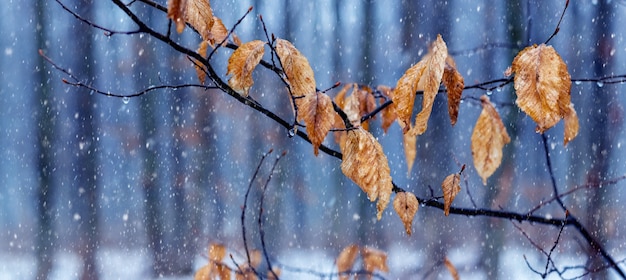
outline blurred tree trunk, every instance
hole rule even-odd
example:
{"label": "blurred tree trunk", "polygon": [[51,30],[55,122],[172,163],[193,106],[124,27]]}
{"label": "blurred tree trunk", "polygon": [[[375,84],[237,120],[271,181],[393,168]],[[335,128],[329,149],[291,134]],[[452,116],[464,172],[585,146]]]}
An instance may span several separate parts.
{"label": "blurred tree trunk", "polygon": [[[166,241],[164,237],[165,230],[163,213],[167,212],[162,202],[161,194],[164,190],[159,182],[161,174],[158,167],[159,163],[158,157],[159,153],[157,119],[159,115],[157,111],[160,97],[153,93],[149,93],[141,97],[140,104],[141,142],[144,143],[142,152],[143,160],[143,188],[145,201],[144,212],[148,247],[152,258],[151,273],[154,276],[166,275],[170,264],[167,259],[166,252]],[[158,65],[157,58],[154,52],[148,51],[140,58],[145,61],[146,65],[153,65],[147,69],[136,68],[138,78],[143,76],[148,80],[148,84],[155,84],[159,82]],[[137,45],[144,45],[142,49],[149,50],[153,50],[157,47],[155,41],[142,39],[133,37]],[[144,13],[148,15],[146,22],[157,22],[165,25],[164,21],[159,19],[162,14],[150,9]]]}
{"label": "blurred tree trunk", "polygon": [[[618,108],[613,107],[615,103],[614,94],[607,93],[607,89],[598,86],[594,88],[593,95],[590,100],[594,109],[590,113],[590,142],[587,153],[591,155],[591,167],[587,174],[587,184],[596,185],[610,177],[610,159],[613,153],[612,147],[620,120],[612,117]],[[610,67],[613,59],[610,53],[613,48],[613,40],[609,35],[613,27],[614,16],[611,15],[612,11],[607,1],[599,1],[596,9],[593,33],[596,44],[593,62],[593,77],[601,77],[611,74]],[[586,223],[589,230],[599,244],[606,244],[608,240],[605,230],[605,214],[610,209],[611,195],[610,188],[593,187],[589,188],[587,204],[587,218]],[[589,276],[594,279],[608,279],[608,270],[602,268],[607,265],[604,259],[595,248],[588,248],[589,259],[589,268],[593,271],[600,271]]]}
{"label": "blurred tree trunk", "polygon": [[[99,279],[96,263],[96,254],[99,247],[98,214],[98,189],[97,156],[98,152],[97,129],[97,123],[96,100],[94,95],[90,95],[85,89],[79,89],[75,96],[76,100],[77,116],[76,120],[77,126],[74,148],[76,151],[73,166],[75,177],[74,184],[76,212],[74,218],[78,223],[77,231],[79,235],[78,246],[79,253],[83,261],[83,269],[81,273],[81,279]],[[92,38],[93,30],[90,26],[77,22],[74,26],[72,32],[82,35],[75,37],[74,45],[75,55],[79,60],[75,62],[75,71],[85,77],[94,77],[94,54]],[[77,13],[88,19],[93,19],[93,9],[94,3],[90,1],[77,1]]]}
{"label": "blurred tree trunk", "polygon": [[[36,91],[38,92],[36,99],[38,104],[37,121],[38,127],[37,146],[39,181],[39,191],[37,195],[37,209],[38,229],[36,233],[36,243],[35,248],[37,260],[37,279],[48,279],[53,266],[53,257],[55,246],[54,220],[52,210],[54,194],[53,179],[54,151],[53,153],[55,134],[54,101],[51,93],[51,89],[48,81],[49,77],[44,59],[38,56],[37,67],[35,78],[37,84]],[[37,26],[41,28],[36,31],[36,39],[38,48],[45,51],[47,47],[45,46],[47,26],[46,0],[37,0],[35,4],[36,10]]]}

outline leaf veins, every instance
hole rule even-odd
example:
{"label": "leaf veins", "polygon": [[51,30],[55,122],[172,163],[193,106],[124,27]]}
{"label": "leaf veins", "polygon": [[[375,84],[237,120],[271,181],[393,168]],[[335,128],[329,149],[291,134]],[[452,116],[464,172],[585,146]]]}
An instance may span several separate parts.
{"label": "leaf veins", "polygon": [[[413,134],[420,135],[426,130],[428,120],[432,111],[432,107],[442,79],[444,71],[446,58],[448,56],[447,47],[441,36],[442,35],[438,35],[437,39],[434,41],[428,54],[421,59],[417,64],[408,69],[398,81],[392,95],[392,99],[395,105],[399,123],[405,134],[411,129]],[[414,128],[410,126],[416,91],[423,88],[423,94],[422,109],[418,114],[416,118]]]}
{"label": "leaf veins", "polygon": [[307,133],[312,143],[314,149],[314,153],[317,157],[319,147],[334,124],[335,118],[335,113],[333,107],[331,98],[327,95],[317,91],[316,94],[306,95],[300,105],[301,118],[304,120],[306,127]]}
{"label": "leaf veins", "polygon": [[404,225],[407,234],[411,236],[412,230],[412,223],[415,215],[418,209],[419,204],[417,199],[413,193],[407,192],[398,192],[395,196],[393,203],[394,209],[402,221]]}
{"label": "leaf veins", "polygon": [[510,69],[506,71],[507,76],[515,72],[514,85],[517,96],[517,105],[537,123],[537,132],[542,133],[553,126],[567,116],[570,123],[565,125],[570,129],[565,131],[564,141],[565,145],[577,135],[578,119],[572,116],[576,115],[571,104],[570,94],[571,86],[571,79],[565,63],[552,46],[542,44],[528,47],[518,53],[514,60]]}
{"label": "leaf veins", "polygon": [[314,74],[312,69],[309,64],[308,60],[288,41],[283,39],[277,39],[275,48],[283,68],[286,78],[291,90],[291,94],[295,97],[301,97],[306,95],[316,93]]}
{"label": "leaf veins", "polygon": [[382,213],[387,206],[389,202],[393,186],[387,159],[383,152],[382,147],[371,134],[359,126],[358,128],[347,131],[344,144],[340,145],[343,155],[343,159],[341,165],[342,172],[353,181],[367,194],[371,202],[377,199],[377,218],[379,221],[382,217]]}
{"label": "leaf veins", "polygon": [[227,75],[233,75],[228,81],[228,84],[237,92],[242,95],[247,97],[250,89],[254,82],[252,78],[252,73],[262,58],[264,53],[264,42],[259,40],[255,40],[243,44],[233,52],[228,61],[227,71]]}
{"label": "leaf veins", "polygon": [[444,200],[444,215],[447,216],[449,215],[450,208],[453,201],[460,190],[460,173],[455,173],[447,176],[442,183],[441,187],[443,192]]}
{"label": "leaf veins", "polygon": [[481,98],[481,102],[483,109],[476,123],[471,139],[471,148],[474,161],[474,165],[478,173],[481,177],[485,186],[487,178],[491,176],[500,165],[502,158],[502,149],[504,145],[510,142],[510,138],[499,115],[485,94]]}

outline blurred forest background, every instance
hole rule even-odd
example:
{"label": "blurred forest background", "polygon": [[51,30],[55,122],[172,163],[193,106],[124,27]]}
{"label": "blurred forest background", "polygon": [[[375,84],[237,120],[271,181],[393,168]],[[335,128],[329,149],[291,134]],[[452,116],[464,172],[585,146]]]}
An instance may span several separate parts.
{"label": "blurred forest background", "polygon": [[[106,268],[123,266],[142,275],[190,275],[203,260],[208,242],[220,242],[242,253],[240,219],[244,193],[262,154],[270,149],[289,151],[279,165],[265,198],[266,235],[270,252],[283,264],[307,267],[307,259],[322,255],[320,263],[329,266],[342,248],[354,242],[389,252],[390,278],[448,277],[440,261],[447,255],[462,274],[484,279],[509,276],[511,267],[529,273],[521,254],[527,254],[532,265],[543,266],[546,262],[510,221],[452,215],[444,219],[441,210],[422,207],[415,218],[413,236],[407,236],[399,219],[388,209],[380,222],[375,220],[375,207],[354,183],[342,175],[338,160],[324,154],[314,158],[310,145],[270,120],[218,91],[189,88],[155,91],[132,99],[112,98],[61,83],[62,74],[37,55],[38,49],[90,85],[112,93],[130,94],[155,85],[198,84],[191,61],[148,36],[118,34],[109,36],[79,21],[52,0],[8,0],[0,12],[0,176],[0,274],[26,278],[63,277],[65,269],[84,279],[115,278],[116,272]],[[210,4],[229,29],[252,5],[254,9],[235,31],[243,41],[266,38],[257,16],[262,14],[270,33],[291,41],[309,59],[319,88],[330,88],[335,82],[394,86],[400,75],[427,52],[428,44],[441,33],[467,85],[501,78],[514,57],[523,47],[544,42],[554,31],[565,1],[514,0],[394,1],[321,0],[215,1]],[[581,121],[580,135],[565,148],[562,144],[562,123],[547,132],[557,185],[563,191],[586,184],[602,187],[586,187],[563,199],[617,260],[626,259],[624,205],[626,181],[601,185],[626,174],[624,122],[625,86],[583,79],[626,74],[625,1],[595,0],[571,2],[558,35],[551,42],[566,62],[572,78],[572,100]],[[472,166],[454,205],[526,212],[553,195],[543,145],[532,120],[512,105],[516,97],[511,84],[494,90],[465,90],[464,96],[491,95],[512,139],[500,168],[484,187]],[[430,196],[430,187],[438,194],[443,177],[460,169],[461,164],[473,165],[469,143],[470,135],[481,108],[479,103],[466,99],[462,104],[457,126],[449,125],[445,94],[437,97],[427,132],[418,138],[417,161],[408,177],[399,127],[395,124],[385,136],[376,119],[371,130],[385,148],[396,184],[421,196]],[[95,23],[123,32],[137,27],[109,1],[62,0],[67,7]],[[251,96],[287,120],[291,118],[291,108],[283,85],[270,71],[257,70]],[[603,265],[590,260],[576,232],[565,230],[555,259],[559,265]],[[169,25],[165,13],[136,1],[131,7],[146,23],[165,34]],[[556,238],[559,228],[525,224],[521,228],[538,243],[548,249]],[[194,50],[199,42],[197,35],[188,31],[175,37],[184,45]],[[225,74],[229,49],[220,49],[214,63]],[[562,217],[560,209],[551,203],[536,214]],[[252,218],[249,227],[253,247],[260,247]],[[259,191],[256,187],[249,201],[258,203]],[[330,136],[325,143],[338,149]],[[260,174],[268,176],[266,165]]]}

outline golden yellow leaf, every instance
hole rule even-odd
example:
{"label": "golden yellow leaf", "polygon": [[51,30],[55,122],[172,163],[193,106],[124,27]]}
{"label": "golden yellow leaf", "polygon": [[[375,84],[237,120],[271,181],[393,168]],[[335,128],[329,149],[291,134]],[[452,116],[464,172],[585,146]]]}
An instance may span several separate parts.
{"label": "golden yellow leaf", "polygon": [[428,120],[432,111],[432,107],[442,79],[444,71],[446,58],[448,56],[447,47],[441,36],[440,34],[433,43],[428,54],[421,59],[417,64],[408,69],[398,81],[392,95],[392,99],[395,105],[399,123],[405,133],[409,132],[416,91],[423,88],[423,95],[422,108],[416,118],[412,133],[419,135],[423,133],[426,129]]}
{"label": "golden yellow leaf", "polygon": [[[537,132],[541,133],[550,128],[567,115],[572,115],[576,114],[569,111],[574,109],[570,104],[571,79],[565,63],[552,46],[542,44],[530,46],[519,52],[515,58],[510,69],[506,74],[510,74],[515,73],[514,84],[517,96],[517,105],[537,123]],[[563,140],[565,143],[569,142],[572,138]]]}
{"label": "golden yellow leaf", "polygon": [[214,264],[209,263],[209,264],[203,266],[195,273],[194,280],[210,280],[212,267]]}
{"label": "golden yellow leaf", "polygon": [[481,100],[483,109],[476,123],[471,139],[471,148],[474,161],[474,165],[478,173],[481,177],[485,186],[487,178],[492,175],[499,166],[502,159],[502,149],[504,145],[510,142],[510,138],[499,115],[491,103],[486,95],[482,95]]}
{"label": "golden yellow leaf", "polygon": [[387,272],[389,271],[387,264],[387,256],[385,252],[375,249],[367,247],[363,247],[361,251],[362,258],[363,258],[364,269],[367,273],[368,279],[371,279],[374,272],[376,270]]}
{"label": "golden yellow leaf", "polygon": [[317,157],[319,147],[332,127],[335,120],[335,113],[333,107],[331,98],[325,94],[317,91],[316,94],[306,95],[300,105],[300,116],[305,122],[307,133],[312,143],[314,149],[314,153]]}
{"label": "golden yellow leaf", "polygon": [[569,106],[570,108],[567,112],[564,117],[564,145],[567,145],[569,141],[570,141],[576,137],[578,133],[579,127],[579,121],[576,113],[573,107],[573,103],[572,105],[571,102]]}
{"label": "golden yellow leaf", "polygon": [[448,100],[448,109],[451,122],[452,125],[455,125],[457,120],[462,94],[464,87],[464,80],[462,76],[456,68],[454,61],[451,56],[447,56],[446,62],[442,79],[443,84],[447,88]]}
{"label": "golden yellow leaf", "polygon": [[[397,118],[397,115],[392,103],[390,106],[388,106],[382,110],[382,123],[381,127],[386,134],[389,127],[390,127]],[[391,98],[392,93],[392,89],[390,87],[381,85],[376,88],[381,92],[381,94],[387,98]]]}
{"label": "golden yellow leaf", "polygon": [[[187,22],[197,31],[198,31],[203,40],[207,41],[210,40],[210,35],[214,22],[213,17],[213,13],[210,5],[209,0],[185,0],[186,3],[185,20]],[[178,21],[177,23],[177,31],[178,29]],[[179,33],[183,31],[180,29]]]}
{"label": "golden yellow leaf", "polygon": [[448,270],[451,274],[452,278],[455,280],[459,280],[460,278],[457,270],[447,257],[445,257],[444,260],[444,264]]}
{"label": "golden yellow leaf", "polygon": [[412,230],[412,223],[415,215],[418,209],[419,203],[417,199],[413,193],[407,192],[398,192],[395,197],[393,203],[394,209],[402,221],[404,225],[407,234],[411,236]]}
{"label": "golden yellow leaf", "polygon": [[219,43],[223,41],[226,43],[225,39],[228,34],[228,30],[227,29],[223,23],[222,20],[217,17],[214,16],[214,23],[211,29],[208,42],[210,46],[214,48],[216,43]]}
{"label": "golden yellow leaf", "polygon": [[[203,68],[198,66],[199,64],[200,66],[200,62],[194,59],[195,63],[194,62],[194,67],[196,71],[197,76],[201,84],[204,84],[206,80],[206,74]],[[208,42],[206,41],[202,41],[199,45],[197,52],[199,54],[203,57],[207,57],[207,50]]]}
{"label": "golden yellow leaf", "polygon": [[407,133],[403,135],[403,145],[407,167],[407,177],[411,177],[410,176],[414,163],[417,153],[416,142],[417,144],[417,137],[415,134],[411,133]]}
{"label": "golden yellow leaf", "polygon": [[343,155],[343,159],[341,165],[342,172],[353,181],[366,193],[371,201],[378,199],[377,204],[377,219],[381,220],[383,210],[387,207],[393,187],[387,159],[378,141],[368,132],[359,126],[358,128],[347,131],[344,144],[340,145]]}
{"label": "golden yellow leaf", "polygon": [[309,64],[308,60],[288,41],[283,39],[277,39],[275,48],[283,68],[286,78],[291,90],[291,94],[295,97],[306,96],[304,95],[312,94],[316,93],[314,74],[312,69]]}
{"label": "golden yellow leaf", "polygon": [[187,0],[168,0],[168,10],[167,17],[171,19],[176,24],[177,32],[182,33],[185,27],[185,14],[186,10]]}
{"label": "golden yellow leaf", "polygon": [[231,272],[231,271],[228,266],[222,263],[218,263],[217,265],[216,263],[216,273],[211,275],[212,277],[212,279],[229,280],[230,280]]}
{"label": "golden yellow leaf", "polygon": [[252,76],[253,71],[259,63],[263,56],[265,43],[259,40],[255,40],[243,44],[233,52],[228,61],[227,71],[227,75],[233,75],[228,81],[228,84],[237,92],[243,96],[248,96],[250,88],[254,83]]}
{"label": "golden yellow leaf", "polygon": [[446,177],[442,183],[441,187],[443,192],[444,200],[444,212],[445,216],[449,215],[450,208],[453,201],[460,190],[460,174],[456,173],[455,174],[451,174]]}
{"label": "golden yellow leaf", "polygon": [[344,273],[345,272],[350,271],[356,259],[359,252],[359,248],[355,243],[344,248],[341,252],[337,258],[337,269],[339,276],[339,280],[345,280],[349,279],[349,275]]}
{"label": "golden yellow leaf", "polygon": [[[357,95],[359,104],[359,118],[364,116],[375,110],[376,106],[376,101],[371,89],[366,86],[357,86],[358,90],[352,93]],[[365,121],[360,124],[365,130],[369,130],[369,121]]]}

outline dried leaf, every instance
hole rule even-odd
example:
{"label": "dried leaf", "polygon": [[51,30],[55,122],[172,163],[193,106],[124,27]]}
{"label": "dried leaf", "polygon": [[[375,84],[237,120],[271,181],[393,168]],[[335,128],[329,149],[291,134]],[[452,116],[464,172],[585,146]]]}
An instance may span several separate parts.
{"label": "dried leaf", "polygon": [[433,43],[429,52],[422,60],[412,67],[408,69],[398,81],[392,95],[392,99],[395,105],[399,123],[405,134],[410,130],[410,121],[412,114],[414,104],[415,94],[418,89],[423,89],[423,94],[422,109],[417,115],[412,133],[419,135],[423,133],[427,127],[427,123],[431,113],[433,104],[442,79],[444,70],[446,57],[448,56],[447,47],[441,36],[440,34]]}
{"label": "dried leaf", "polygon": [[368,279],[371,279],[374,272],[376,270],[387,272],[389,271],[387,264],[387,256],[385,252],[371,248],[365,247],[360,251],[363,259],[364,269],[367,273]]}
{"label": "dried leaf", "polygon": [[476,170],[483,180],[485,186],[487,178],[492,175],[499,166],[502,159],[502,149],[504,145],[510,142],[510,138],[498,113],[490,102],[488,96],[482,95],[481,100],[483,109],[476,123],[471,139],[471,146],[474,163]]}
{"label": "dried leaf", "polygon": [[240,46],[233,53],[228,60],[227,75],[233,75],[228,81],[228,84],[237,92],[243,96],[248,96],[250,88],[254,83],[252,76],[253,71],[259,63],[264,53],[265,42],[259,40],[255,40],[246,43]]}
{"label": "dried leaf", "polygon": [[415,126],[417,135],[423,134],[427,128],[427,123],[431,113],[435,98],[437,94],[442,79],[445,66],[445,60],[448,55],[447,51],[447,47],[440,34],[437,39],[433,44],[426,63],[426,68],[420,80],[418,87],[423,88],[424,89],[422,109],[418,114],[415,121]]}
{"label": "dried leaf", "polygon": [[[382,125],[381,125],[384,132],[387,133],[388,128],[389,128],[397,118],[397,115],[392,103],[390,106],[388,106],[382,110]],[[382,93],[382,95],[388,98],[391,98],[392,93],[392,89],[390,87],[381,85],[376,88]]]}
{"label": "dried leaf", "polygon": [[182,33],[185,27],[185,14],[186,10],[187,0],[168,0],[168,8],[167,17],[171,19],[176,24],[176,28],[178,33]]}
{"label": "dried leaf", "polygon": [[407,133],[403,135],[403,145],[407,167],[407,177],[410,177],[411,172],[414,164],[417,153],[416,145],[417,141],[417,137],[415,134],[411,133]]}
{"label": "dried leaf", "polygon": [[228,31],[224,24],[223,24],[222,20],[217,17],[214,16],[214,23],[211,29],[208,42],[212,48],[215,48],[215,44],[224,41],[225,44],[226,42],[225,40],[228,34]]}
{"label": "dried leaf", "polygon": [[407,192],[400,192],[396,194],[394,199],[393,204],[394,209],[402,221],[405,227],[406,232],[409,236],[412,232],[412,225],[413,219],[418,209],[419,203],[417,199],[413,193]]}
{"label": "dried leaf", "polygon": [[[281,269],[277,267],[272,267],[272,272],[268,272],[266,278],[269,280],[276,280],[279,278],[275,278],[277,277],[280,277],[281,271]],[[274,276],[276,275],[276,277]]]}
{"label": "dried leaf", "polygon": [[351,123],[353,127],[361,126],[361,109],[359,96],[358,91],[358,85],[353,83],[353,91],[349,96],[344,99],[342,109],[346,114]]}
{"label": "dried leaf", "polygon": [[[565,63],[552,46],[542,44],[528,47],[521,51],[515,58],[510,69],[507,74],[515,73],[514,84],[517,96],[517,105],[537,123],[537,132],[541,133],[550,128],[567,115],[574,115],[570,112],[573,108],[570,97],[571,83],[571,79]],[[565,143],[569,142],[573,137],[569,139],[564,139]]]}
{"label": "dried leaf", "polygon": [[453,126],[455,125],[458,117],[459,108],[463,89],[464,89],[464,80],[462,76],[456,68],[454,61],[451,56],[447,56],[446,62],[442,79],[443,84],[447,88],[448,100],[448,109],[451,122]]}
{"label": "dried leaf", "polygon": [[289,83],[292,96],[297,97],[312,94],[316,92],[314,74],[312,68],[311,68],[307,59],[288,41],[283,39],[277,39],[275,49],[283,67],[287,82]]}
{"label": "dried leaf", "polygon": [[349,279],[349,275],[342,272],[350,271],[356,259],[359,252],[359,248],[355,243],[344,248],[341,252],[337,258],[337,269],[339,276],[339,280],[345,280]]}
{"label": "dried leaf", "polygon": [[[203,68],[203,67],[198,66],[200,65],[199,61],[198,61],[194,59],[194,67],[196,71],[197,76],[201,84],[204,84],[206,80],[206,74]],[[207,50],[208,42],[206,41],[202,41],[199,45],[197,52],[199,54],[203,57],[207,57]]]}
{"label": "dried leaf", "polygon": [[[359,118],[363,117],[371,112],[376,109],[376,101],[371,89],[366,86],[359,86],[357,91],[352,93],[357,95],[359,103]],[[369,130],[369,121],[365,121],[360,124],[365,130]]]}
{"label": "dried leaf", "polygon": [[[189,23],[201,35],[202,39],[206,41],[210,40],[210,36],[213,24],[214,24],[213,13],[210,5],[209,0],[184,0],[187,2],[185,14],[185,21]],[[177,31],[178,29],[178,21],[177,23]],[[181,30],[179,33],[183,31]]]}
{"label": "dried leaf", "polygon": [[569,141],[570,141],[576,137],[578,133],[579,127],[579,121],[576,113],[573,107],[573,103],[572,105],[571,102],[569,106],[570,108],[567,112],[564,117],[564,145],[567,145]]}
{"label": "dried leaf", "polygon": [[444,200],[444,211],[445,217],[449,215],[450,208],[453,201],[460,190],[460,174],[456,173],[447,176],[442,183],[441,187],[443,192]]}
{"label": "dried leaf", "polygon": [[226,247],[222,244],[211,243],[208,249],[209,261],[219,262],[220,261],[225,257],[226,253]]}
{"label": "dried leaf", "polygon": [[370,133],[359,127],[358,128],[348,131],[345,138],[345,142],[342,146],[343,159],[341,164],[341,168],[344,174],[352,180],[366,193],[371,201],[378,199],[377,204],[377,219],[381,220],[383,211],[389,202],[393,186],[387,159],[383,152],[382,147]]}
{"label": "dried leaf", "polygon": [[212,267],[214,266],[214,265],[210,263],[208,264],[203,266],[195,273],[194,280],[210,280]]}
{"label": "dried leaf", "polygon": [[452,278],[455,280],[459,280],[460,278],[457,270],[447,257],[445,257],[444,260],[444,264],[448,270],[451,274]]}
{"label": "dried leaf", "polygon": [[315,94],[306,95],[300,105],[300,116],[305,122],[307,133],[312,143],[314,149],[314,153],[317,157],[319,147],[332,127],[335,120],[335,113],[333,107],[331,98],[325,94],[317,91]]}

